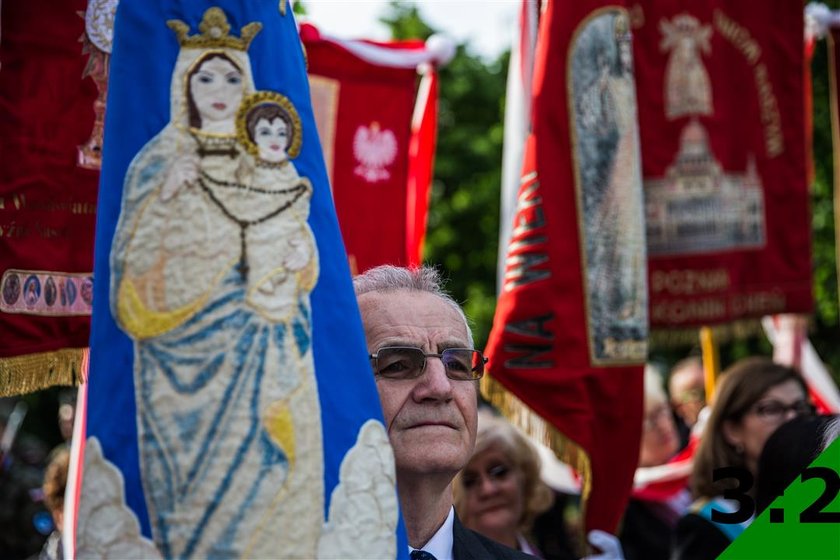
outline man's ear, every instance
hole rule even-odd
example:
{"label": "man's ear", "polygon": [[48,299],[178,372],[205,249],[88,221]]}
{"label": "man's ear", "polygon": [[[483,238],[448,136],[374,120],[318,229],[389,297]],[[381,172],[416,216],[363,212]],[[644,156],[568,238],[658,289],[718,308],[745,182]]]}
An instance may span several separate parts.
{"label": "man's ear", "polygon": [[733,422],[732,420],[723,421],[722,430],[724,438],[729,444],[737,449],[743,447],[743,428],[740,423]]}

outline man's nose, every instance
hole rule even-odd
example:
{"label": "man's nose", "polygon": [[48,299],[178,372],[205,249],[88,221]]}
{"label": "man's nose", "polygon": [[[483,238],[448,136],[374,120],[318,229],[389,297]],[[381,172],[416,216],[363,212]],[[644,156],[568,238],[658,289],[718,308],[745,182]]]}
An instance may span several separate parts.
{"label": "man's nose", "polygon": [[415,397],[419,400],[430,398],[447,400],[451,398],[453,381],[447,377],[445,368],[440,358],[434,357],[427,357],[424,370],[418,380],[415,390]]}

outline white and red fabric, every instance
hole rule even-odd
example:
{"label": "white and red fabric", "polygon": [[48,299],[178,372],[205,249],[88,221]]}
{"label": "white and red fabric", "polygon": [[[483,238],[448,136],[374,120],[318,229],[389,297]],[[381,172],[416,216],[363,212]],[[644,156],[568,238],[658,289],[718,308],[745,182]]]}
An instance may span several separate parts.
{"label": "white and red fabric", "polygon": [[[312,24],[305,23],[300,26],[300,35],[306,51],[314,111],[347,254],[354,274],[380,264],[415,265],[421,262],[436,139],[437,115],[437,66],[447,62],[453,53],[452,43],[435,35],[425,43],[419,40],[388,42],[340,39],[323,34]],[[422,78],[418,89],[418,73]]]}

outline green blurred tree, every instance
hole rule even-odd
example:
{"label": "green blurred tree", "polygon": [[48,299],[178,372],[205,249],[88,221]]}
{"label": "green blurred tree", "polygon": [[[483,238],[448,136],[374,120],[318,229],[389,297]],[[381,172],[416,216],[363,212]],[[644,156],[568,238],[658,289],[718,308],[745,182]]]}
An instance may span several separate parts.
{"label": "green blurred tree", "polygon": [[[472,53],[463,45],[459,45],[452,61],[440,70],[439,129],[425,251],[425,261],[440,267],[449,278],[448,286],[455,298],[464,303],[466,313],[473,320],[476,345],[480,348],[484,346],[491,326],[495,307],[495,270],[498,248],[499,206],[505,84],[508,53],[489,63]],[[426,38],[436,31],[422,20],[416,5],[395,1],[390,3],[388,13],[379,20],[389,26],[395,39]]]}

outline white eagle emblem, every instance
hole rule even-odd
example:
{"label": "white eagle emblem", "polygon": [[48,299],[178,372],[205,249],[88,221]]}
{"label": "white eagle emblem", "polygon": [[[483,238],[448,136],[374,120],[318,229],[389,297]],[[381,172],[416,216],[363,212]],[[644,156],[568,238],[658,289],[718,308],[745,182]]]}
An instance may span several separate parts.
{"label": "white eagle emblem", "polygon": [[363,125],[359,126],[354,136],[353,145],[354,156],[359,164],[354,169],[355,174],[360,176],[371,183],[389,179],[391,173],[385,168],[394,162],[397,152],[397,143],[393,130],[381,130],[379,122],[373,121],[369,127]]}

